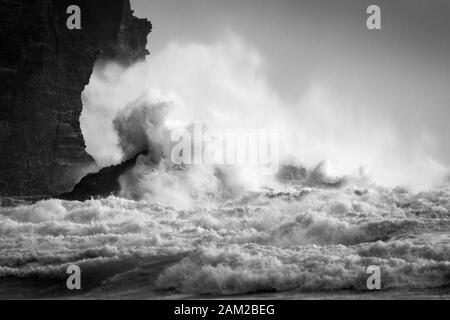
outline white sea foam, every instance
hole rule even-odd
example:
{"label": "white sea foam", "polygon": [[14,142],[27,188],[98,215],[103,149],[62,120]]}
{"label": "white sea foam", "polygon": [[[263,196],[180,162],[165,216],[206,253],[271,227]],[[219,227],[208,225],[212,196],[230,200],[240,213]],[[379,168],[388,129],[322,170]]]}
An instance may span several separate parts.
{"label": "white sea foam", "polygon": [[[48,200],[31,205],[0,209],[0,278],[64,278],[67,265],[77,263],[85,270],[132,261],[134,266],[163,257],[173,257],[183,254],[184,258],[164,266],[153,275],[156,279],[149,285],[154,289],[172,289],[184,293],[237,294],[262,291],[364,289],[366,276],[365,269],[368,265],[379,265],[382,270],[384,288],[428,288],[448,285],[450,277],[450,191],[446,189],[417,194],[375,187],[363,191],[347,186],[339,189],[307,188],[289,192],[251,193],[233,200],[198,199],[192,208],[185,209],[146,201],[136,201],[113,197],[83,202]],[[121,277],[113,277],[109,282],[121,281]]]}
{"label": "white sea foam", "polygon": [[[149,153],[138,157],[135,167],[120,177],[120,198],[113,197],[82,202],[47,200],[31,205],[0,209],[0,279],[63,278],[68,264],[78,264],[85,274],[97,274],[96,292],[145,279],[149,290],[159,293],[173,291],[190,294],[243,294],[253,292],[296,290],[303,291],[350,289],[365,290],[366,269],[370,264],[381,267],[383,288],[434,288],[450,285],[450,191],[445,181],[448,169],[428,154],[426,142],[434,139],[421,139],[423,132],[407,139],[389,122],[389,117],[361,108],[360,101],[351,103],[319,81],[311,83],[297,103],[287,105],[271,86],[266,76],[264,58],[239,38],[232,36],[214,44],[171,44],[147,62],[141,62],[127,69],[114,64],[98,65],[83,95],[84,106],[81,121],[87,149],[102,167],[128,159],[145,150]],[[214,129],[280,129],[280,160],[296,169],[294,177],[281,182],[272,177],[263,178],[255,168],[243,166],[173,164],[170,157],[173,143],[170,139],[170,130],[176,128],[188,129],[197,121]],[[299,164],[305,166],[304,176]]]}

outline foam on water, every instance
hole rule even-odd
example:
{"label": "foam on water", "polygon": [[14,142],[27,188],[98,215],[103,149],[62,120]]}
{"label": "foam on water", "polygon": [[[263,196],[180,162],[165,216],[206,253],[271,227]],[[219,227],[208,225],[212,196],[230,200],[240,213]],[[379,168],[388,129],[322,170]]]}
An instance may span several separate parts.
{"label": "foam on water", "polygon": [[[145,276],[147,291],[157,295],[172,293],[227,295],[293,290],[297,291],[366,290],[366,268],[370,265],[381,266],[383,289],[428,288],[449,287],[450,280],[450,189],[444,189],[414,194],[404,190],[375,187],[360,189],[350,186],[334,189],[327,188],[291,186],[289,190],[246,193],[237,199],[219,200],[202,198],[191,207],[183,209],[150,201],[136,201],[113,197],[83,202],[48,200],[31,205],[0,209],[0,281],[11,279],[42,279],[46,280],[65,279],[67,265],[77,264],[87,273],[108,270],[92,288],[95,295],[101,296],[104,290],[114,291]],[[155,267],[148,269],[148,265],[160,261],[171,261]]]}

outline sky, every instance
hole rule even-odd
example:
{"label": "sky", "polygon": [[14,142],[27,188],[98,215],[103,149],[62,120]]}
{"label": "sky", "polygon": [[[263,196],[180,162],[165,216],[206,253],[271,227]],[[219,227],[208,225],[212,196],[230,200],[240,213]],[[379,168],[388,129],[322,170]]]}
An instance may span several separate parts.
{"label": "sky", "polygon": [[[351,144],[353,152],[367,152],[372,144],[384,144],[394,137],[398,141],[389,149],[374,149],[373,153],[397,153],[400,162],[415,157],[432,161],[448,168],[450,164],[450,149],[447,142],[450,138],[448,123],[450,112],[450,2],[446,0],[415,0],[379,1],[353,0],[276,0],[131,0],[135,15],[152,20],[153,30],[149,37],[148,47],[156,74],[165,72],[180,73],[180,78],[190,79],[181,66],[177,71],[173,67],[184,51],[191,57],[194,45],[214,48],[218,58],[227,56],[227,39],[238,38],[247,52],[255,52],[260,59],[257,70],[281,106],[299,115],[305,114],[311,126],[319,128],[305,133],[320,136],[320,128],[329,129],[329,136],[343,136],[336,146],[355,136],[370,137],[374,135],[384,136],[384,140],[361,139]],[[381,30],[368,30],[366,26],[367,7],[373,3],[381,7]],[[325,92],[316,104],[320,106],[311,117],[311,98],[314,92]],[[335,117],[336,126],[330,119],[323,121],[321,113],[327,113],[329,118]],[[383,130],[396,132],[384,135]],[[320,144],[321,140],[316,137],[315,144]],[[217,48],[225,52],[217,55]]]}

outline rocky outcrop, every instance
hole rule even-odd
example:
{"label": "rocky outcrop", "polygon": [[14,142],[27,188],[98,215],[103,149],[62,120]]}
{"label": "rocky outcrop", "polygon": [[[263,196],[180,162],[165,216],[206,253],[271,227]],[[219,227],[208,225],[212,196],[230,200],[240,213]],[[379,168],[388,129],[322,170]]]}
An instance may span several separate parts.
{"label": "rocky outcrop", "polygon": [[58,196],[59,199],[70,200],[83,201],[98,197],[119,196],[120,190],[120,186],[119,179],[122,175],[135,166],[139,157],[148,154],[148,152],[144,151],[133,158],[118,165],[104,168],[95,173],[89,174],[85,177],[76,185],[72,191]]}
{"label": "rocky outcrop", "polygon": [[[130,64],[145,57],[148,53],[146,49],[147,37],[152,25],[147,20],[134,17],[128,0],[1,0],[0,5],[0,38],[2,42],[0,49],[0,196],[36,196],[58,194],[71,190],[78,181],[92,169],[94,161],[86,152],[80,128],[79,119],[82,109],[81,94],[88,83],[95,63],[100,59],[106,60],[113,59],[125,64]],[[77,5],[81,8],[82,30],[68,30],[66,23],[68,16],[66,10],[69,5]]]}

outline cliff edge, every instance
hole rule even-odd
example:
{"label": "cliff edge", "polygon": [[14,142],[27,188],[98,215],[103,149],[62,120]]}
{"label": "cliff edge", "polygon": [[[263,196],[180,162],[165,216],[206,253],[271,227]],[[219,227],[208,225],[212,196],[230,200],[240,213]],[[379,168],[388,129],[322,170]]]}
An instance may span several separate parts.
{"label": "cliff edge", "polygon": [[[41,196],[58,194],[69,191],[89,172],[94,164],[93,160],[86,152],[79,121],[82,109],[81,94],[88,83],[95,63],[98,59],[115,60],[125,65],[129,65],[145,57],[149,53],[146,49],[147,37],[152,27],[149,21],[134,17],[128,0],[1,0],[0,5],[0,37],[2,43],[0,53],[0,196]],[[65,12],[70,5],[78,5],[81,9],[81,30],[69,30],[66,25],[67,18],[71,15]]]}

